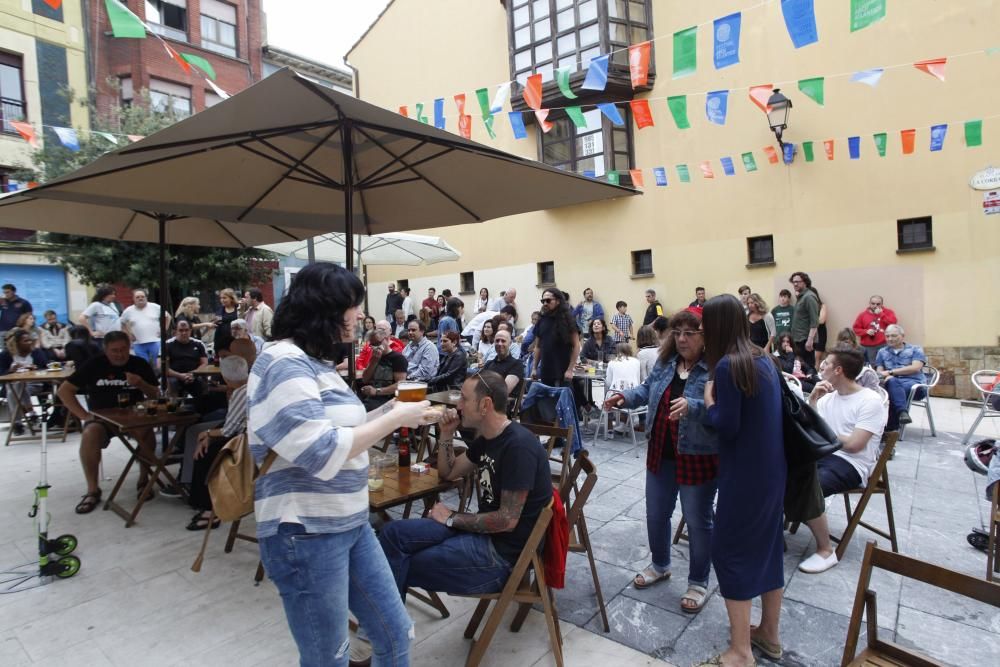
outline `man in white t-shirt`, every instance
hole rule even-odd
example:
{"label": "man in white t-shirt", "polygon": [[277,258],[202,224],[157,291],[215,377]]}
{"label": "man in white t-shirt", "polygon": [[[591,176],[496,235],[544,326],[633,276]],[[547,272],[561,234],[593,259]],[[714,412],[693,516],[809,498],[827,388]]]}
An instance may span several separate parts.
{"label": "man in white t-shirt", "polygon": [[145,290],[137,289],[133,293],[133,305],[126,308],[122,314],[120,320],[123,330],[128,333],[132,341],[133,354],[145,360],[155,367],[160,351],[160,305],[149,302]]}
{"label": "man in white t-shirt", "polygon": [[[837,347],[820,364],[821,381],[809,396],[810,403],[838,436],[843,444],[842,449],[817,461],[817,474],[824,498],[866,485],[879,457],[879,445],[888,414],[879,394],[858,384],[855,380],[864,365],[864,353],[848,348]],[[817,517],[806,521],[817,542],[817,551],[798,566],[805,573],[820,573],[835,566],[838,560],[830,540],[828,523],[824,512]]]}

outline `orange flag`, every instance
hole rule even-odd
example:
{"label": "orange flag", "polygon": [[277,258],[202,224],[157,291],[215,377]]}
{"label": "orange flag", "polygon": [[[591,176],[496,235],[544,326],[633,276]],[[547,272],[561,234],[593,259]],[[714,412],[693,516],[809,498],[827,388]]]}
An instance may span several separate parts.
{"label": "orange flag", "polygon": [[553,128],[554,124],[547,120],[549,109],[539,109],[534,112],[535,115],[540,127],[544,133],[548,133]]}
{"label": "orange flag", "polygon": [[704,161],[699,165],[705,179],[714,179],[714,173],[711,167],[710,161]]}
{"label": "orange flag", "polygon": [[46,4],[50,6],[54,10],[59,10],[62,4],[62,0],[44,0]]}
{"label": "orange flag", "polygon": [[399,107],[399,114],[405,117],[409,117],[408,114],[408,109],[406,105],[403,105]]}
{"label": "orange flag", "polygon": [[16,121],[7,121],[32,147],[37,148],[38,144],[37,136],[32,125],[28,122]]}
{"label": "orange flag", "polygon": [[779,158],[777,153],[773,146],[765,146],[763,149],[767,157],[769,163],[774,164],[778,164]]}
{"label": "orange flag", "polygon": [[643,174],[641,169],[631,169],[629,173],[634,187],[644,188]]}
{"label": "orange flag", "polygon": [[749,93],[750,98],[753,103],[759,107],[762,111],[767,112],[767,102],[773,90],[773,84],[765,84],[751,87]]}
{"label": "orange flag", "polygon": [[631,83],[633,88],[647,85],[648,75],[648,69],[650,60],[651,44],[649,40],[635,45],[629,46],[629,63]]}
{"label": "orange flag", "polygon": [[915,137],[916,129],[901,130],[902,154],[912,154],[914,150]]}
{"label": "orange flag", "polygon": [[542,74],[533,74],[528,77],[525,88],[523,92],[523,99],[530,108],[537,111],[541,108],[542,94]]}
{"label": "orange flag", "polygon": [[943,82],[945,81],[945,69],[947,61],[947,58],[936,58],[938,59],[933,59],[921,61],[914,63],[914,67],[931,75]]}
{"label": "orange flag", "polygon": [[831,139],[832,140],[824,140],[824,149],[828,160],[834,160],[834,145],[835,141]]}
{"label": "orange flag", "polygon": [[192,70],[190,64],[180,56],[180,54],[163,41],[163,45],[169,56],[188,74],[190,74]]}
{"label": "orange flag", "polygon": [[463,138],[471,140],[471,133],[472,119],[471,115],[465,114],[466,94],[460,93],[453,96],[458,110],[458,119],[459,133]]}
{"label": "orange flag", "polygon": [[654,124],[648,100],[643,99],[641,100],[633,100],[629,102],[632,112],[634,121],[638,129],[653,126]]}

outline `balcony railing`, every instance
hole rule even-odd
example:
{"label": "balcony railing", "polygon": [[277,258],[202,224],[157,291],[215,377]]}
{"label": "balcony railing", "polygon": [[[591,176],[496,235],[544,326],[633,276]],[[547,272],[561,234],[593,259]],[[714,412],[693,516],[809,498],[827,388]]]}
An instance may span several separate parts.
{"label": "balcony railing", "polygon": [[17,130],[9,123],[12,121],[22,121],[25,119],[24,106],[24,102],[15,99],[0,97],[0,127],[2,127],[2,132],[6,133],[17,134]]}

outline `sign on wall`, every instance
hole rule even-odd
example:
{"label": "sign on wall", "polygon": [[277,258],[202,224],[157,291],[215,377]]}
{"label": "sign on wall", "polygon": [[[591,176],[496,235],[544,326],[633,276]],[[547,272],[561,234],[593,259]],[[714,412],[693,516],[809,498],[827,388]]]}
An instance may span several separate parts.
{"label": "sign on wall", "polygon": [[973,175],[970,181],[970,187],[977,190],[992,190],[1000,188],[1000,168],[990,166]]}
{"label": "sign on wall", "polygon": [[986,215],[996,214],[1000,214],[1000,190],[993,190],[984,192],[983,208]]}

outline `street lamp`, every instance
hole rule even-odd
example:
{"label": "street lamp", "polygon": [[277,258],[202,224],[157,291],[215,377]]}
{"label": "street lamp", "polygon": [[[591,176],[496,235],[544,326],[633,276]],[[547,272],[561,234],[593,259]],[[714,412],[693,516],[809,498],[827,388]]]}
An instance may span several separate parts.
{"label": "street lamp", "polygon": [[767,102],[767,115],[770,128],[774,133],[783,152],[785,144],[782,140],[783,131],[787,128],[787,123],[789,111],[793,106],[791,101],[780,92],[776,87]]}

